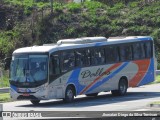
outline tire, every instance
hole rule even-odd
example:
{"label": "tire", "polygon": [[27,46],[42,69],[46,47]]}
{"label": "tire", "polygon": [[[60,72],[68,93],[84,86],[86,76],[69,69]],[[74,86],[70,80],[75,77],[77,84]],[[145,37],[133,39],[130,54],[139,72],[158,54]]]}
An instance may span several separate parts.
{"label": "tire", "polygon": [[90,94],[86,94],[87,98],[88,97],[92,96],[95,97],[99,94],[97,93],[94,93]]}
{"label": "tire", "polygon": [[38,105],[40,102],[40,100],[30,100],[33,105]]}
{"label": "tire", "polygon": [[119,82],[118,90],[113,90],[111,91],[112,95],[117,96],[122,96],[126,94],[128,86],[127,81],[125,79],[121,79]]}
{"label": "tire", "polygon": [[69,86],[68,86],[65,93],[65,98],[63,100],[64,102],[69,103],[73,102],[74,98],[74,94],[75,96],[73,87]]}

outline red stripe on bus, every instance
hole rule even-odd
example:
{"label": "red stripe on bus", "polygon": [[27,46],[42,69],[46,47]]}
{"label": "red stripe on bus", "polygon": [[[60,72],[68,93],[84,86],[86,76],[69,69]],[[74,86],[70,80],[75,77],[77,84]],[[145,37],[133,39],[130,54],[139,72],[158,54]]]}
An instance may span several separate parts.
{"label": "red stripe on bus", "polygon": [[118,67],[123,63],[118,63],[116,64],[115,64],[106,70],[103,74],[99,76],[91,83],[80,92],[80,94],[82,94],[95,84],[98,80],[111,71],[116,68]]}
{"label": "red stripe on bus", "polygon": [[133,63],[137,64],[138,68],[138,72],[136,74],[129,82],[129,86],[131,87],[135,87],[139,84],[137,83],[141,83],[140,82],[145,75],[148,69],[150,64],[150,60],[146,59],[148,60],[140,60],[133,62]]}

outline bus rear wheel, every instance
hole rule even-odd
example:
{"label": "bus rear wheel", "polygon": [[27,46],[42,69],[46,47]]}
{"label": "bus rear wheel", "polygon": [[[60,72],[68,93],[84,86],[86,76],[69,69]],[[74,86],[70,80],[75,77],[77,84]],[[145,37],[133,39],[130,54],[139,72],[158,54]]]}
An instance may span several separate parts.
{"label": "bus rear wheel", "polygon": [[112,92],[112,95],[117,96],[121,96],[126,94],[128,86],[127,81],[128,80],[123,79],[122,78],[119,82],[118,90],[114,90],[110,91]]}
{"label": "bus rear wheel", "polygon": [[33,105],[38,105],[40,102],[40,100],[30,100]]}
{"label": "bus rear wheel", "polygon": [[65,93],[65,98],[62,100],[67,103],[73,102],[74,98],[74,90],[72,86],[68,86]]}

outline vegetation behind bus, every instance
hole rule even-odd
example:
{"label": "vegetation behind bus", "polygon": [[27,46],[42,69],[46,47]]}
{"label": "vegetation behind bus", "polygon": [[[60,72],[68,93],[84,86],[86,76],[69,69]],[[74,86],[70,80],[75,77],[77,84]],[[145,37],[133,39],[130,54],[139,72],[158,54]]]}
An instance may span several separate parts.
{"label": "vegetation behind bus", "polygon": [[8,70],[4,70],[1,66],[0,68],[0,88],[5,87],[9,87],[9,71]]}
{"label": "vegetation behind bus", "polygon": [[10,93],[0,93],[0,97],[1,95],[0,99],[0,103],[7,102],[11,102],[12,100],[10,98]]}
{"label": "vegetation behind bus", "polygon": [[[34,45],[37,44],[41,45],[45,43],[50,43],[55,42],[59,39],[68,38],[73,38],[87,36],[103,36],[107,37],[114,36],[131,36],[138,35],[151,36],[154,38],[156,49],[156,54],[158,59],[158,63],[160,63],[160,47],[159,43],[160,37],[160,31],[159,27],[160,23],[160,19],[156,16],[159,16],[160,5],[160,1],[156,0],[152,2],[145,2],[145,0],[136,0],[125,3],[126,0],[123,1],[117,0],[117,2],[108,2],[104,4],[104,2],[108,0],[97,0],[99,1],[103,1],[102,3],[91,0],[91,2],[85,2],[82,4],[71,3],[69,4],[64,4],[54,3],[54,11],[52,15],[50,13],[50,5],[49,0],[36,0],[25,0],[21,1],[17,0],[3,0],[0,3],[1,6],[0,11],[4,13],[6,19],[0,21],[3,25],[4,20],[4,25],[0,29],[1,30],[0,37],[0,59],[4,59],[6,57],[11,56],[11,53],[16,49],[21,47]],[[160,68],[160,64],[158,64],[158,68]]]}

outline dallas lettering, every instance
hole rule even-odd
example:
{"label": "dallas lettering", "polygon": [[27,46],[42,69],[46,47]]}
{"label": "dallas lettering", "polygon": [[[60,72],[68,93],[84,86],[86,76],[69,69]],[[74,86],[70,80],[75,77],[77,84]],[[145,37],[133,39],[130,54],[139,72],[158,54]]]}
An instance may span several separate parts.
{"label": "dallas lettering", "polygon": [[81,73],[82,77],[83,78],[87,78],[88,77],[92,78],[93,77],[97,77],[103,75],[109,75],[110,74],[109,70],[108,72],[103,72],[104,68],[101,68],[97,69],[98,70],[94,73],[93,73],[89,70],[84,71]]}

